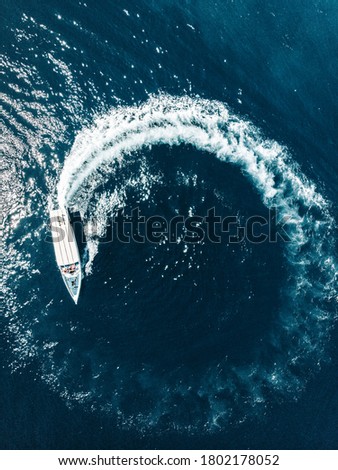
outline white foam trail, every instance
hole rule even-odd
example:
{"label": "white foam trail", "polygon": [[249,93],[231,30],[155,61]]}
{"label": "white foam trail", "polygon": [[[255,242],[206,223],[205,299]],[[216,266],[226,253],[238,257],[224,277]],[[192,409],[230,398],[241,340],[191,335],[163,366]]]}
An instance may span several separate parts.
{"label": "white foam trail", "polygon": [[[80,195],[88,201],[80,201],[85,208],[96,189],[112,170],[114,162],[123,162],[124,156],[133,154],[139,159],[139,151],[146,147],[161,144],[173,145],[190,144],[202,151],[208,152],[223,161],[237,165],[259,191],[266,207],[277,207],[280,217],[287,217],[287,225],[293,241],[284,245],[290,269],[288,284],[282,291],[283,303],[276,326],[269,339],[276,351],[280,351],[273,366],[262,366],[258,358],[251,364],[241,369],[224,365],[224,376],[216,370],[210,370],[204,379],[203,394],[207,397],[210,407],[210,421],[217,424],[218,416],[230,416],[235,403],[222,403],[214,399],[216,389],[227,390],[232,394],[237,385],[247,392],[247,402],[254,405],[264,402],[264,387],[271,387],[276,391],[293,393],[302,388],[305,379],[293,370],[298,367],[301,371],[304,357],[317,363],[324,345],[332,319],[329,318],[335,293],[335,277],[337,273],[333,254],[334,248],[332,233],[334,221],[329,212],[329,205],[302,173],[298,165],[291,160],[285,148],[271,140],[265,139],[252,124],[231,113],[223,103],[199,98],[175,97],[164,94],[151,98],[140,106],[120,107],[103,116],[96,119],[93,126],[80,132],[64,165],[58,187],[58,196],[60,205],[72,206]],[[91,247],[91,263],[94,258],[97,247]],[[101,214],[104,222],[104,209]]]}
{"label": "white foam trail", "polygon": [[274,141],[264,139],[253,125],[230,113],[223,103],[199,98],[169,96],[165,94],[153,97],[140,106],[122,107],[114,109],[107,115],[97,118],[93,126],[81,132],[77,137],[69,156],[65,162],[58,186],[59,205],[71,205],[84,184],[90,185],[90,195],[103,178],[97,177],[96,171],[100,168],[102,173],[112,171],[103,168],[104,164],[123,161],[124,155],[137,154],[142,148],[160,144],[177,145],[183,143],[192,145],[202,151],[206,151],[225,161],[238,165],[260,191],[265,205],[269,207],[276,206],[289,218],[289,224],[293,220],[294,236],[298,245],[306,242],[302,228],[302,221],[298,211],[298,204],[308,207],[318,207],[321,211],[326,210],[326,202],[315,190],[315,186],[303,177],[297,165],[291,161],[284,149]]}
{"label": "white foam trail", "polygon": [[[193,145],[199,150],[209,152],[221,160],[238,165],[260,192],[264,204],[268,207],[277,207],[281,216],[286,216],[289,229],[292,233],[292,243],[285,244],[290,263],[297,267],[299,277],[304,278],[307,265],[315,264],[319,269],[318,262],[325,254],[320,252],[327,241],[327,234],[334,223],[328,211],[328,204],[301,172],[297,164],[291,160],[286,150],[275,141],[264,139],[257,129],[249,122],[245,121],[231,113],[223,103],[199,98],[170,96],[165,93],[151,98],[140,106],[118,107],[102,117],[98,117],[92,126],[79,133],[63,168],[58,186],[58,197],[60,205],[71,206],[76,200],[77,194],[81,191],[81,198],[91,198],[96,188],[112,170],[111,162],[123,162],[124,156],[134,153],[136,159],[141,148],[160,144],[177,145],[184,143]],[[336,269],[333,262],[326,264],[325,272],[330,273],[326,282],[331,282]],[[85,194],[81,190],[85,184],[87,190]],[[81,205],[86,208],[86,201],[81,201]],[[95,255],[92,247],[92,261]],[[306,243],[308,248],[301,249]]]}
{"label": "white foam trail", "polygon": [[[86,180],[104,163],[122,160],[124,155],[135,153],[145,147],[161,144],[176,145],[183,143],[193,145],[200,150],[210,152],[219,158],[239,165],[252,179],[255,184],[262,192],[264,202],[268,205],[274,204],[284,186],[291,184],[294,192],[300,198],[322,206],[324,200],[315,192],[314,187],[300,178],[298,169],[294,170],[287,159],[283,148],[275,142],[263,139],[252,125],[231,114],[223,103],[197,98],[161,95],[151,98],[141,106],[121,107],[112,110],[110,114],[98,118],[92,127],[84,130],[78,135],[69,156],[65,162],[58,186],[58,196],[60,205],[71,205],[73,198]],[[276,174],[283,179],[276,187],[275,178]]]}

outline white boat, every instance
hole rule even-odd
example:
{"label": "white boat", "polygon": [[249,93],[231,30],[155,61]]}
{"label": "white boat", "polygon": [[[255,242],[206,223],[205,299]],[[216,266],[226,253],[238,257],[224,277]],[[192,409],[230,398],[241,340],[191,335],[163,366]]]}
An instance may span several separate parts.
{"label": "white boat", "polygon": [[62,208],[50,211],[50,223],[54,248],[57,264],[60,270],[64,282],[70,295],[76,304],[77,304],[80,292],[82,275],[81,272],[81,266],[79,252],[72,225],[71,225],[67,209]]}

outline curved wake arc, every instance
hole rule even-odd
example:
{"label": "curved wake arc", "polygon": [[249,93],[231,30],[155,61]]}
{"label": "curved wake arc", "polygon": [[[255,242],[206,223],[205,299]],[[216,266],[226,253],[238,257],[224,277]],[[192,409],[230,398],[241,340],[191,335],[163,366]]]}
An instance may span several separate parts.
{"label": "curved wake arc", "polygon": [[122,159],[123,155],[138,151],[143,147],[161,144],[176,145],[183,143],[194,145],[197,149],[215,154],[219,158],[238,164],[251,175],[259,186],[264,186],[266,196],[271,197],[276,193],[273,180],[265,167],[268,162],[284,152],[277,143],[271,141],[257,140],[257,134],[250,124],[231,115],[223,103],[200,99],[171,97],[167,95],[154,97],[140,107],[121,107],[112,111],[110,115],[97,120],[93,128],[87,129],[78,136],[62,171],[58,188],[59,204],[69,204],[77,191],[85,181],[102,163]]}
{"label": "curved wake arc", "polygon": [[[58,197],[60,205],[72,206],[80,193],[87,200],[81,201],[82,207],[86,208],[96,189],[110,173],[114,162],[123,162],[124,156],[132,154],[138,159],[138,153],[143,147],[164,144],[170,145],[189,144],[222,160],[237,165],[259,191],[263,202],[268,207],[276,207],[281,217],[285,217],[292,240],[285,244],[284,252],[289,266],[288,285],[280,290],[283,294],[283,304],[279,314],[279,321],[269,339],[275,351],[284,351],[268,369],[259,363],[248,364],[246,368],[224,367],[226,371],[221,387],[233,394],[233,384],[228,378],[232,376],[235,382],[246,386],[248,403],[254,402],[257,396],[262,401],[266,386],[285,393],[302,389],[305,378],[297,373],[318,363],[330,328],[335,318],[329,313],[333,308],[328,305],[335,297],[335,277],[337,273],[334,258],[334,244],[332,235],[334,221],[330,214],[329,205],[316,190],[314,185],[302,174],[299,167],[288,155],[287,150],[274,141],[265,139],[252,124],[231,113],[223,103],[197,98],[159,95],[138,106],[120,107],[101,117],[97,118],[92,127],[84,130],[78,135],[63,168],[58,186]],[[215,390],[210,385],[209,404],[215,415],[219,413],[219,404],[214,401]],[[91,206],[89,218],[102,207],[97,203]],[[220,381],[215,371],[214,383],[209,376],[205,382],[212,384]],[[94,259],[98,247],[92,251]]]}

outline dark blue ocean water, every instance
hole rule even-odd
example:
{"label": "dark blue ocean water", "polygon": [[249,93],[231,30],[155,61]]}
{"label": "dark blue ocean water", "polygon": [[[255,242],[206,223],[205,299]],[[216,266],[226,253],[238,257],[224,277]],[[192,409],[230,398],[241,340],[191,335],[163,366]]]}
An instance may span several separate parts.
{"label": "dark blue ocean water", "polygon": [[[4,311],[1,317],[0,352],[0,447],[4,449],[123,448],[337,448],[338,393],[336,204],[338,193],[338,6],[334,0],[300,1],[219,0],[171,1],[3,1],[0,16],[0,88],[4,239]],[[269,208],[275,207],[287,218],[293,243],[234,244],[203,242],[199,244],[122,244],[117,240],[102,245],[91,235],[80,246],[84,276],[80,301],[76,307],[69,298],[56,267],[52,246],[44,241],[48,232],[48,209],[58,201],[80,212],[87,228],[95,221],[104,235],[109,214],[139,206],[145,216],[205,215],[210,206],[220,215],[267,216]]]}

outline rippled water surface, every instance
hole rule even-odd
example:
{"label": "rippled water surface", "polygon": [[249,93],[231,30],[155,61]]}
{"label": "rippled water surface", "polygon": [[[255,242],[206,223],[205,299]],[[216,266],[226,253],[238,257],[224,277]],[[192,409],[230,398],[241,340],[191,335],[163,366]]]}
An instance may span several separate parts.
{"label": "rippled water surface", "polygon": [[[338,38],[338,9],[335,1],[300,2],[218,1],[47,1],[5,1],[1,18],[0,92],[3,199],[4,305],[0,338],[1,371],[0,430],[2,448],[228,448],[335,448],[337,440],[337,253],[336,242],[338,82],[337,44]],[[275,207],[291,235],[290,243],[198,243],[124,244],[116,240],[101,245],[91,232],[80,246],[84,277],[79,305],[72,305],[56,267],[52,245],[46,242],[49,208],[59,203],[79,212],[87,229],[94,223],[102,236],[106,232],[110,215],[122,207],[128,213],[138,205],[145,216],[205,215],[212,206],[220,216],[235,215],[243,219],[255,214],[267,217],[270,209]]]}

